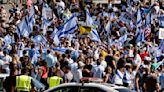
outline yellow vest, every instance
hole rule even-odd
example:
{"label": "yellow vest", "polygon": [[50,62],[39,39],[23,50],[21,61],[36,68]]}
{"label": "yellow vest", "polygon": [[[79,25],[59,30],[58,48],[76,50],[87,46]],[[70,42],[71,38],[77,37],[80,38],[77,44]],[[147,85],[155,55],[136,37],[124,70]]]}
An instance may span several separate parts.
{"label": "yellow vest", "polygon": [[18,92],[21,91],[29,91],[30,92],[31,88],[31,77],[30,77],[26,75],[20,75],[22,76],[17,76],[16,79],[16,88]]}
{"label": "yellow vest", "polygon": [[62,80],[62,78],[55,76],[48,78],[49,84],[49,88],[52,88],[58,85],[60,85],[60,83]]}

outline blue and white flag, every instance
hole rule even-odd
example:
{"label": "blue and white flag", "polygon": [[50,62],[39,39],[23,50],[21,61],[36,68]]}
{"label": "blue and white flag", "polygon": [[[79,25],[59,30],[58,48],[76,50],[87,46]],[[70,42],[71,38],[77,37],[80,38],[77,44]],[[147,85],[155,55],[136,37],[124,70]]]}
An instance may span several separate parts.
{"label": "blue and white flag", "polygon": [[149,12],[146,16],[145,23],[145,27],[149,27],[151,24],[151,14]]}
{"label": "blue and white flag", "polygon": [[[89,34],[89,38],[94,41],[100,42],[101,41],[98,34],[97,30],[94,28],[92,28],[92,30]],[[95,25],[93,24],[94,22],[91,16],[90,15],[89,11],[90,10],[86,9],[86,24],[90,26],[91,26]]]}
{"label": "blue and white flag", "polygon": [[107,24],[105,27],[105,29],[106,33],[110,34],[111,32],[111,22],[109,20]]}
{"label": "blue and white flag", "polygon": [[93,26],[94,21],[93,20],[88,9],[86,9],[86,25],[91,26]]}
{"label": "blue and white flag", "polygon": [[54,39],[56,33],[57,33],[58,30],[55,26],[54,29],[51,35],[50,34],[51,39]]}
{"label": "blue and white flag", "polygon": [[141,27],[137,28],[136,33],[136,37],[135,35],[136,41],[137,42],[139,42],[144,41],[145,37],[145,35],[141,28],[139,28]]}
{"label": "blue and white flag", "polygon": [[71,19],[69,19],[60,27],[57,29],[60,31],[59,36],[59,38],[62,37],[66,36],[68,34],[74,33],[77,28],[77,17],[74,15],[73,15],[69,18]]}
{"label": "blue and white flag", "polygon": [[47,40],[46,39],[43,35],[38,35],[36,36],[32,39],[34,43],[41,43],[46,44]]}
{"label": "blue and white flag", "polygon": [[140,9],[138,9],[137,14],[137,21],[136,26],[139,27],[142,25],[142,18]]}
{"label": "blue and white flag", "polygon": [[122,46],[127,39],[127,34],[126,34],[121,37],[119,39],[120,46]]}
{"label": "blue and white flag", "polygon": [[53,39],[55,44],[58,45],[59,45],[60,41],[61,36],[62,37],[65,37],[69,34],[73,34],[77,28],[77,17],[74,15],[73,15],[70,17],[71,18],[67,20],[62,26],[57,29],[55,28],[54,32],[51,34],[51,38]]}
{"label": "blue and white flag", "polygon": [[57,48],[53,48],[53,50],[61,53],[61,54],[65,54],[65,53],[67,49],[68,48],[55,47]]}
{"label": "blue and white flag", "polygon": [[100,42],[101,41],[98,34],[96,29],[92,29],[92,30],[89,34],[89,38],[94,41]]}
{"label": "blue and white flag", "polygon": [[11,36],[10,35],[6,35],[4,38],[5,46],[6,46],[12,43],[13,41]]}
{"label": "blue and white flag", "polygon": [[164,51],[164,40],[163,38],[160,42],[158,49],[162,49],[160,50]]}
{"label": "blue and white flag", "polygon": [[28,30],[30,30],[28,26],[28,22],[27,17],[24,17],[23,19],[18,25],[16,29],[16,32],[19,37],[21,36],[26,37],[28,37],[30,33],[30,31]]}

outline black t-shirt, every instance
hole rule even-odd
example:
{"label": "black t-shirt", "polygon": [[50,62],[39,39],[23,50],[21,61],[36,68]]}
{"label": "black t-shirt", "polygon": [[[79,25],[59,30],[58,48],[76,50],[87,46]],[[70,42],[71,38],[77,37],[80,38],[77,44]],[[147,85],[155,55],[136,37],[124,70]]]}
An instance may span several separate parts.
{"label": "black t-shirt", "polygon": [[144,83],[146,83],[147,92],[153,92],[157,90],[156,87],[157,82],[158,83],[157,77],[152,75],[147,75],[145,78]]}
{"label": "black t-shirt", "polygon": [[[84,69],[88,69],[90,72],[92,68],[92,65],[86,65],[85,64]],[[83,77],[91,77],[89,73],[85,72],[83,72]]]}
{"label": "black t-shirt", "polygon": [[12,87],[15,87],[16,85],[16,76],[8,76],[7,78],[6,76],[5,82],[4,80],[3,86],[6,91],[7,92],[11,92]]}

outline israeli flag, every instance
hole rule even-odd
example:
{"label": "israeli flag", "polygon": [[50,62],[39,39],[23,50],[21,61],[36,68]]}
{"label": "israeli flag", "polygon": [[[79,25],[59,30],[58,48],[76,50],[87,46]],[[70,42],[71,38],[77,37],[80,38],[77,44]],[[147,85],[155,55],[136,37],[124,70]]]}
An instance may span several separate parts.
{"label": "israeli flag", "polygon": [[136,22],[137,27],[140,27],[142,24],[142,20],[141,11],[142,10],[138,9],[137,14],[137,24]]}
{"label": "israeli flag", "polygon": [[94,41],[100,42],[101,41],[98,34],[96,29],[92,29],[92,30],[89,35],[89,38]]}
{"label": "israeli flag", "polygon": [[38,35],[36,36],[32,39],[34,43],[41,43],[46,44],[47,40],[46,39],[43,35]]}
{"label": "israeli flag", "polygon": [[145,27],[149,27],[151,24],[151,14],[149,12],[146,16],[145,23]]}
{"label": "israeli flag", "polygon": [[53,48],[53,50],[59,52],[63,54],[66,52],[67,48],[55,47],[57,48]]}
{"label": "israeli flag", "polygon": [[[100,42],[101,41],[98,34],[97,30],[94,28],[92,28],[92,30],[89,34],[89,38],[94,41]],[[94,22],[91,16],[90,15],[89,11],[90,10],[86,9],[86,24],[90,26],[91,26],[95,25],[93,24]]]}
{"label": "israeli flag", "polygon": [[105,27],[105,29],[106,33],[110,34],[111,32],[111,22],[109,20],[107,24]]}
{"label": "israeli flag", "polygon": [[145,37],[144,35],[145,35],[141,28],[139,28],[141,27],[137,28],[136,34],[135,38],[136,36],[136,42],[144,41]]}
{"label": "israeli flag", "polygon": [[10,35],[7,35],[4,37],[4,41],[6,46],[12,43],[12,37]]}
{"label": "israeli flag", "polygon": [[55,26],[54,29],[51,35],[50,34],[51,39],[54,39],[56,33],[57,33],[58,30]]}
{"label": "israeli flag", "polygon": [[24,17],[23,19],[18,25],[16,29],[16,34],[17,32],[18,37],[23,36],[24,37],[28,37],[30,33],[29,30],[30,30],[28,26],[28,22],[27,17]]}
{"label": "israeli flag", "polygon": [[160,42],[158,49],[160,49],[164,51],[164,40],[163,38]]}
{"label": "israeli flag", "polygon": [[59,38],[62,37],[66,36],[68,34],[74,33],[77,28],[77,17],[74,15],[73,15],[69,18],[71,19],[69,19],[60,27],[57,29],[60,31],[59,34]]}
{"label": "israeli flag", "polygon": [[88,9],[86,9],[86,25],[93,26],[94,21],[93,20],[90,14]]}
{"label": "israeli flag", "polygon": [[120,46],[122,46],[127,39],[127,34],[126,34],[121,37],[119,39]]}

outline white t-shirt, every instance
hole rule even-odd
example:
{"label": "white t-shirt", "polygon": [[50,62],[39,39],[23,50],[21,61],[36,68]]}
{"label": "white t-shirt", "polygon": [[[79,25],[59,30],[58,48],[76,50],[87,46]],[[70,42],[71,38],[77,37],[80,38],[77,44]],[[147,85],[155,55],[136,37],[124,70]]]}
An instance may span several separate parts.
{"label": "white t-shirt", "polygon": [[91,71],[93,73],[93,77],[98,78],[102,78],[105,68],[103,67],[105,66],[99,65],[98,66],[94,66]]}
{"label": "white t-shirt", "polygon": [[79,68],[74,76],[75,81],[78,83],[79,83],[81,78],[83,77],[82,74],[82,70],[80,69]]}
{"label": "white t-shirt", "polygon": [[141,58],[139,54],[137,54],[134,58],[134,64],[140,66],[142,61]]}
{"label": "white t-shirt", "polygon": [[101,66],[105,67],[104,68],[104,70],[107,66],[107,62],[103,60],[101,63]]}
{"label": "white t-shirt", "polygon": [[116,84],[123,85],[123,80],[122,82],[123,76],[125,74],[122,73],[118,70],[116,70],[116,73],[113,78],[113,83]]}

